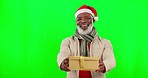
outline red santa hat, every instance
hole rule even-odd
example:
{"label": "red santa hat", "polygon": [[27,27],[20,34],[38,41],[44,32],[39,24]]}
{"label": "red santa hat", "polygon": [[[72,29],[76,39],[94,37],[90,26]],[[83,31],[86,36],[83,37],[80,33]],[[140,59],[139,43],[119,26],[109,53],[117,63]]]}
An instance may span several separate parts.
{"label": "red santa hat", "polygon": [[85,5],[84,5],[82,6],[77,10],[75,14],[75,18],[77,18],[78,15],[85,12],[90,13],[93,17],[96,22],[98,19],[97,13],[95,9],[93,7]]}

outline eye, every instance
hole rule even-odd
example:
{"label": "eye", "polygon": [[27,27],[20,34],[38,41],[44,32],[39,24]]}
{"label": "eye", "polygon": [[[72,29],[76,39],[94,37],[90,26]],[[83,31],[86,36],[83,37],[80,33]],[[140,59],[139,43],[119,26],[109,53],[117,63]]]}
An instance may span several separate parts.
{"label": "eye", "polygon": [[87,17],[84,19],[92,19],[88,17]]}
{"label": "eye", "polygon": [[81,20],[81,18],[78,18],[77,21]]}

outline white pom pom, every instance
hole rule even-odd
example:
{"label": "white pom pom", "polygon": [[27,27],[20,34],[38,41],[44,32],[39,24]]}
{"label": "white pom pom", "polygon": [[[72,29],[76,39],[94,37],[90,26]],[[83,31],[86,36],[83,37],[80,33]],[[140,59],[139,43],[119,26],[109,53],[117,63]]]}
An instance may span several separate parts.
{"label": "white pom pom", "polygon": [[98,17],[94,17],[95,21],[98,21]]}

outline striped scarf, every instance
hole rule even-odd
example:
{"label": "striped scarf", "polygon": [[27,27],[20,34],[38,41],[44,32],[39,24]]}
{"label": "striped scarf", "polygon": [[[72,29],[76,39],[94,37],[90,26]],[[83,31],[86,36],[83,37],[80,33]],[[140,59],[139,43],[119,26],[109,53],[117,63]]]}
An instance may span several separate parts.
{"label": "striped scarf", "polygon": [[80,55],[83,56],[89,57],[90,55],[90,53],[88,47],[88,43],[93,41],[94,37],[97,33],[95,28],[93,27],[92,31],[88,34],[85,35],[81,34],[78,33],[78,30],[76,30],[75,35],[75,37],[79,38],[77,39],[82,39],[80,46]]}

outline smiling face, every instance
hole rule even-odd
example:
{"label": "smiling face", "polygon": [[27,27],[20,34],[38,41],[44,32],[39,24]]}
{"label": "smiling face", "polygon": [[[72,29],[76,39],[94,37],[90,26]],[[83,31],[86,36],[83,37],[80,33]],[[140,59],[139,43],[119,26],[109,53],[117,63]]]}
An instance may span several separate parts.
{"label": "smiling face", "polygon": [[92,16],[90,16],[92,15],[86,12],[84,13],[82,13],[77,16],[76,21],[77,25],[83,30],[85,30],[93,23],[92,19],[93,20]]}

